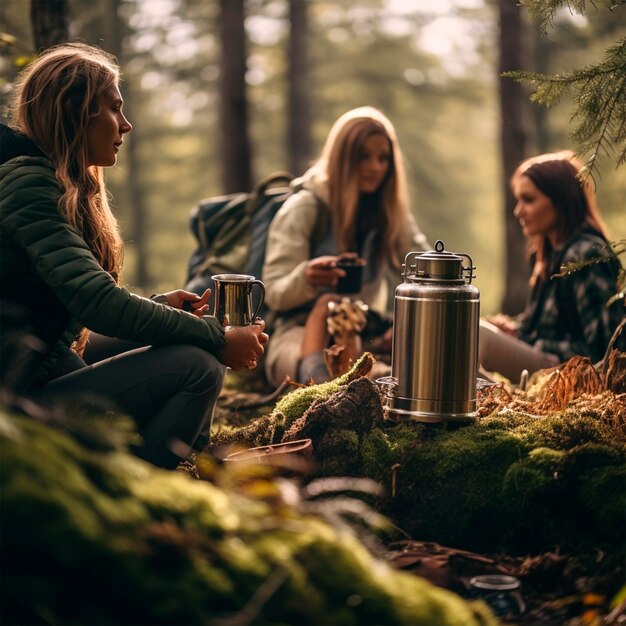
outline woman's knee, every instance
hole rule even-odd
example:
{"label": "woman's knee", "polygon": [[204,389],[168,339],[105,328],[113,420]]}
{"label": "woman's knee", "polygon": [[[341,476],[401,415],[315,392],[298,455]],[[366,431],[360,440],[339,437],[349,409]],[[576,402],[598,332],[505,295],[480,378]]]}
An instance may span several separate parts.
{"label": "woman's knee", "polygon": [[180,345],[172,358],[176,359],[176,366],[179,371],[184,373],[185,387],[186,390],[194,393],[204,393],[208,391],[213,391],[221,389],[225,373],[225,366],[218,360],[216,356],[199,347],[190,345]]}
{"label": "woman's knee", "polygon": [[288,329],[273,336],[268,346],[264,363],[266,377],[271,385],[277,386],[283,382],[286,376],[296,379],[298,366],[301,356],[301,345],[304,328],[299,326],[295,326]]}
{"label": "woman's knee", "polygon": [[496,333],[498,332],[495,326],[481,319],[479,326],[478,347],[478,364],[482,366],[486,369],[489,369],[493,355],[493,343]]}
{"label": "woman's knee", "polygon": [[303,383],[308,383],[311,381],[316,384],[330,380],[330,376],[322,352],[315,352],[303,357],[298,367],[297,381]]}

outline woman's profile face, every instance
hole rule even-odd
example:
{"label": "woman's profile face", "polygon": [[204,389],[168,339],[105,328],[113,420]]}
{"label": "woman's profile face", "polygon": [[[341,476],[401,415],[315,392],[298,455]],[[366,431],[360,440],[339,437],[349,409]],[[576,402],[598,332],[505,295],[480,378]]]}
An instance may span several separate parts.
{"label": "woman's profile face", "polygon": [[390,143],[387,137],[382,134],[373,134],[366,139],[363,145],[359,156],[358,173],[359,193],[373,193],[379,188],[388,172],[390,168],[391,158],[391,152]]}
{"label": "woman's profile face", "polygon": [[88,124],[86,133],[87,139],[87,156],[88,166],[99,166],[106,167],[115,165],[118,152],[123,142],[123,136],[133,128],[122,112],[123,101],[118,86],[113,84],[103,92],[100,103],[100,112],[91,119]]}
{"label": "woman's profile face", "polygon": [[549,238],[554,245],[558,240],[559,226],[559,215],[553,203],[548,196],[541,192],[531,180],[526,175],[520,175],[514,183],[513,192],[517,202],[514,210],[514,214],[520,222],[523,232],[526,237],[534,235],[543,235]]}

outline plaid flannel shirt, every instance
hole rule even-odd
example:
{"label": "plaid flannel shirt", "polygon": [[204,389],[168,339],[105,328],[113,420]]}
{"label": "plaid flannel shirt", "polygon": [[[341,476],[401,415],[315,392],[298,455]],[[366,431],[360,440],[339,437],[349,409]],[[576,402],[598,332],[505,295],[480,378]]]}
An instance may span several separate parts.
{"label": "plaid flannel shirt", "polygon": [[[543,352],[555,354],[563,361],[577,355],[589,356],[594,363],[602,359],[610,339],[624,314],[624,306],[620,301],[607,308],[607,302],[617,291],[617,276],[620,265],[617,258],[600,234],[589,228],[578,232],[562,250],[554,251],[548,261],[548,278],[537,282],[531,294],[525,311],[521,318],[519,337]],[[574,263],[603,257],[607,261],[594,263],[563,277],[553,277],[564,263]]]}

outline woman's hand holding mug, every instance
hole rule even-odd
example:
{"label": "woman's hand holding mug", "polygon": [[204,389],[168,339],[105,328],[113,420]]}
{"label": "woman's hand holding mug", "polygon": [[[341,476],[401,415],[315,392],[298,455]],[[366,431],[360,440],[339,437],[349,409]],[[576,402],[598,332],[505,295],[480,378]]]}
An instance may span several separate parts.
{"label": "woman's hand holding mug", "polygon": [[335,287],[339,278],[345,276],[345,271],[336,267],[337,257],[333,256],[320,256],[309,261],[305,269],[305,279],[310,286],[317,287]]}
{"label": "woman's hand holding mug", "polygon": [[253,369],[257,366],[257,360],[264,352],[269,336],[264,332],[265,324],[264,320],[258,320],[256,323],[245,326],[229,326],[225,330],[226,343],[221,354],[220,359],[223,364],[236,371],[246,368]]}

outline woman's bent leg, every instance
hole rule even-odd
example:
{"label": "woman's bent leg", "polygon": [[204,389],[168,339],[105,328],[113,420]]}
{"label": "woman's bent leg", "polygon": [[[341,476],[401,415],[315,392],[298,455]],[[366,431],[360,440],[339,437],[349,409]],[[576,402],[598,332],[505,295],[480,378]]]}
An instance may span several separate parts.
{"label": "woman's bent leg", "polygon": [[330,380],[330,375],[324,359],[323,351],[310,353],[303,357],[298,367],[297,380],[302,383],[312,383],[316,384]]}
{"label": "woman's bent leg", "polygon": [[123,411],[135,419],[143,441],[136,451],[139,456],[161,467],[173,468],[187,455],[200,433],[208,437],[215,404],[222,386],[225,368],[215,357],[202,349],[191,345],[169,345],[136,349],[105,360],[49,382],[43,389],[45,395],[52,398],[70,394],[86,394],[110,399]]}
{"label": "woman's bent leg", "polygon": [[93,364],[117,355],[147,345],[136,342],[110,337],[96,333],[90,332],[88,341],[83,356],[84,361],[89,365]]}
{"label": "woman's bent leg", "polygon": [[297,378],[298,368],[301,357],[301,352],[302,342],[304,335],[304,327],[300,326],[293,326],[283,330],[279,329],[273,334],[271,340],[268,345],[265,362],[265,371],[268,382],[275,387],[279,386],[285,379],[287,375],[293,380]]}
{"label": "woman's bent leg", "polygon": [[531,374],[541,369],[553,367],[559,364],[558,356],[552,354],[541,352],[530,345],[501,331],[494,325],[481,319],[479,329],[479,351],[478,362],[485,370],[498,372],[515,384],[519,382],[522,372],[525,368]]}

